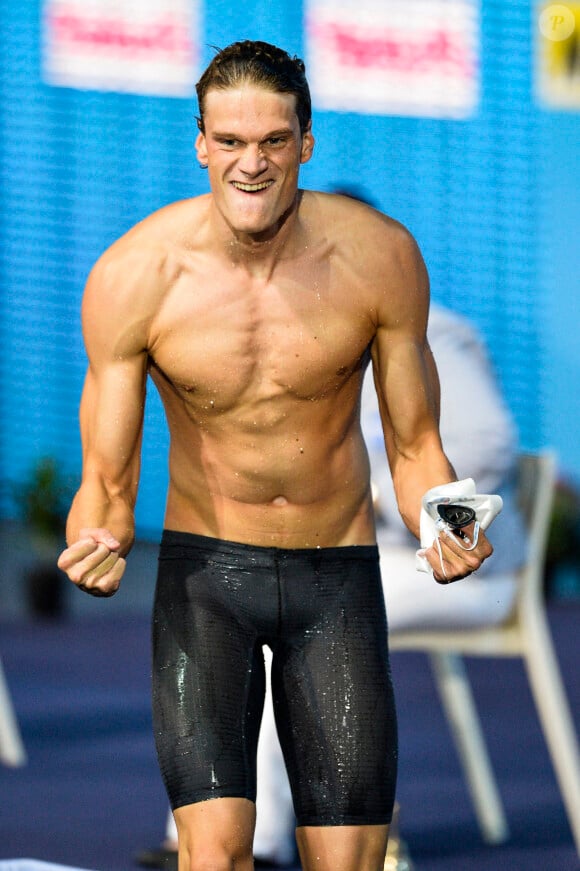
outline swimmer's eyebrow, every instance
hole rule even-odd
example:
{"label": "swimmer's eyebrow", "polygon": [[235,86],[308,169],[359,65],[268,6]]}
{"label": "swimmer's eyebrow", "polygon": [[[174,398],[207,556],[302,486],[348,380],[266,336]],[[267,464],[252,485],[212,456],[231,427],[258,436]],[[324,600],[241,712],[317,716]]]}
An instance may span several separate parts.
{"label": "swimmer's eyebrow", "polygon": [[[260,141],[265,143],[268,139],[287,137],[285,138],[294,137],[294,132],[289,126],[268,132]],[[240,135],[233,132],[223,131],[225,132],[213,131],[211,135],[214,140],[234,140],[238,142],[247,142]]]}

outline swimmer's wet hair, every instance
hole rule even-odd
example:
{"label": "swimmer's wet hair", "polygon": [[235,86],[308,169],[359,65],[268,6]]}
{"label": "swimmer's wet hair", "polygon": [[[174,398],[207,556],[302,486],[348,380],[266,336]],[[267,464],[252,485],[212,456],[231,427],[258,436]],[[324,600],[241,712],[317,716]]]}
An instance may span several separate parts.
{"label": "swimmer's wet hair", "polygon": [[302,134],[307,130],[311,120],[311,99],[303,61],[296,56],[292,57],[285,51],[271,44],[260,41],[245,40],[236,42],[223,49],[216,49],[217,53],[201,77],[196,86],[200,115],[197,120],[199,129],[204,132],[204,114],[206,93],[211,89],[225,90],[238,87],[243,84],[255,84],[273,92],[294,94],[296,98],[296,112]]}

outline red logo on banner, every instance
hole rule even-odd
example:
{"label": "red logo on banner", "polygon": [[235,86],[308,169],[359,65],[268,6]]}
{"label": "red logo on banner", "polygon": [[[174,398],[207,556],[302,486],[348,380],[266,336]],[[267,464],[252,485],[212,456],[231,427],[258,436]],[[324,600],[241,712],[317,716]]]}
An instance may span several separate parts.
{"label": "red logo on banner", "polygon": [[364,68],[375,67],[386,69],[427,72],[434,69],[455,70],[465,75],[473,74],[473,64],[464,44],[459,36],[442,31],[420,33],[415,36],[388,32],[381,36],[353,35],[352,30],[337,24],[313,26],[312,31],[314,37],[327,42],[328,50],[335,52],[341,64]]}
{"label": "red logo on banner", "polygon": [[127,19],[107,19],[101,20],[75,14],[58,9],[48,11],[47,26],[53,30],[55,40],[61,43],[65,42],[83,48],[90,46],[109,46],[119,48],[126,52],[145,51],[155,50],[165,52],[187,52],[192,50],[191,40],[183,22],[175,21],[170,13],[166,13],[156,21],[141,24]]}
{"label": "red logo on banner", "polygon": [[198,26],[197,15],[199,0],[44,0],[43,15],[43,77],[50,85],[168,96],[190,96],[194,92],[196,51]]}
{"label": "red logo on banner", "polygon": [[307,65],[314,105],[319,108],[358,112],[456,118],[470,116],[477,105],[479,94],[479,8],[475,0],[385,0],[306,0]]}

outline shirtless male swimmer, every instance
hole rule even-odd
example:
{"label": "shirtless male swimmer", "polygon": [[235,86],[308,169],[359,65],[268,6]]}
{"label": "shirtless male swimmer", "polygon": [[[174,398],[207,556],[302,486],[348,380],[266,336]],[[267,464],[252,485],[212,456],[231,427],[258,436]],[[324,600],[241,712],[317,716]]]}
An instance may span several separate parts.
{"label": "shirtless male swimmer", "polygon": [[[82,483],[69,513],[66,548],[58,563],[76,585],[91,595],[110,596],[117,591],[133,539],[146,382],[150,374],[163,400],[170,430],[170,478],[154,611],[153,708],[159,762],[179,831],[178,871],[251,871],[255,806],[255,758],[264,689],[262,644],[273,648],[273,703],[294,797],[300,858],[304,871],[381,871],[395,790],[397,739],[367,455],[359,422],[359,399],[364,371],[371,360],[382,413],[386,447],[401,515],[412,532],[418,536],[421,496],[431,487],[456,480],[438,436],[438,379],[426,338],[429,295],[426,269],[414,240],[400,224],[347,197],[298,190],[299,167],[312,157],[311,107],[303,62],[266,43],[244,41],[219,51],[197,85],[200,112],[197,158],[208,170],[212,193],[165,207],[130,230],[99,259],[89,278],[82,308],[89,367],[80,407],[84,462]],[[463,550],[451,536],[441,536],[441,548],[448,581],[474,572],[492,550],[483,532],[474,551]],[[442,577],[439,554],[433,546],[426,553],[436,578]]]}

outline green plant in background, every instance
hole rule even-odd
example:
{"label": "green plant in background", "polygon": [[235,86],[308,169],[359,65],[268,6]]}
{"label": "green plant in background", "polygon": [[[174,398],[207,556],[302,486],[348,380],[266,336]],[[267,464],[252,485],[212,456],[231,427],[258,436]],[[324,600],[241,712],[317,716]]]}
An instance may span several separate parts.
{"label": "green plant in background", "polygon": [[27,478],[13,487],[13,495],[19,509],[20,518],[25,526],[36,560],[26,571],[23,589],[30,614],[44,619],[61,617],[65,609],[66,584],[64,575],[57,567],[56,562],[59,551],[64,544],[66,518],[72,495],[72,484],[62,473],[56,460],[46,456],[38,459],[31,469]]}
{"label": "green plant in background", "polygon": [[22,519],[34,535],[49,540],[59,539],[63,537],[67,512],[70,503],[71,487],[62,474],[55,459],[51,457],[41,457],[33,467],[27,479],[15,488],[15,498],[20,510]]}

